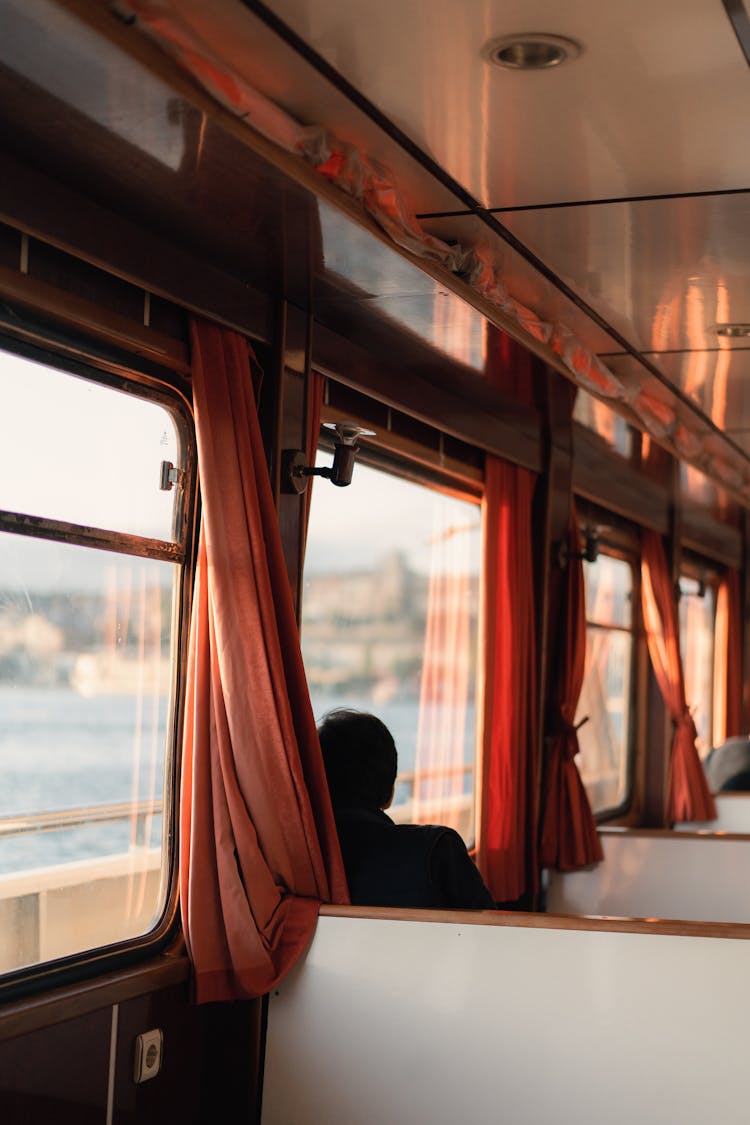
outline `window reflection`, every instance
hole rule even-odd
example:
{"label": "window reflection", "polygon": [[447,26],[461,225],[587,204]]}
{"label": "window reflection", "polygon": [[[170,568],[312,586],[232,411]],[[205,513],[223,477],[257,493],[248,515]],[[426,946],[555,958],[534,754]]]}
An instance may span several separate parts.
{"label": "window reflection", "polygon": [[451,824],[469,841],[473,838],[473,789],[475,752],[477,631],[481,542],[479,505],[358,464],[352,486],[340,491],[316,482],[308,534],[302,617],[302,649],[316,719],[335,706],[375,712],[393,732],[400,757],[395,799],[389,813],[395,821]]}
{"label": "window reflection", "polygon": [[579,388],[576,397],[573,415],[575,420],[600,436],[613,451],[628,459],[631,455],[633,443],[631,430],[625,419],[606,404]]}

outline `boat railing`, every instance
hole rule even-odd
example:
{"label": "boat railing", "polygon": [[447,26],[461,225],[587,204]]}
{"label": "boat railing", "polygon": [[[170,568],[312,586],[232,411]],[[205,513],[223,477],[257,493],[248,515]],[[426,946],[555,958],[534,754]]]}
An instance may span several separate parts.
{"label": "boat railing", "polygon": [[163,800],[159,798],[145,800],[93,805],[58,810],[40,811],[0,817],[0,839],[35,833],[45,833],[97,824],[112,823],[130,820],[140,823],[149,817],[157,816],[163,814]]}

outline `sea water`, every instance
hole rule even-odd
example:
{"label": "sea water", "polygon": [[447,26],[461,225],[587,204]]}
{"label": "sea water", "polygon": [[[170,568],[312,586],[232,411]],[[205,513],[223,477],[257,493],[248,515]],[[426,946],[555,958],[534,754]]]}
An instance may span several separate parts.
{"label": "sea water", "polygon": [[[166,697],[150,697],[144,702],[128,695],[83,697],[68,688],[0,687],[0,822],[9,816],[70,809],[149,799],[161,799],[163,794],[168,701]],[[131,843],[131,822],[123,821],[0,838],[0,874],[126,851]],[[161,817],[152,817],[145,836],[142,824],[140,843],[157,847],[161,841]]]}
{"label": "sea water", "polygon": [[[154,696],[141,700],[131,695],[82,696],[69,688],[0,686],[0,820],[12,816],[163,798],[168,726],[168,697]],[[133,826],[132,819],[0,838],[0,875],[127,851],[133,842]],[[397,698],[375,704],[370,699],[317,694],[311,699],[316,721],[333,708],[342,706],[375,712],[391,730],[398,747],[400,772],[414,769],[419,703],[416,697]],[[161,844],[162,818],[157,815],[141,820],[137,828],[137,843],[153,847]],[[398,784],[395,804],[408,799],[407,786]],[[471,710],[467,722],[467,746],[473,737],[474,716]]]}

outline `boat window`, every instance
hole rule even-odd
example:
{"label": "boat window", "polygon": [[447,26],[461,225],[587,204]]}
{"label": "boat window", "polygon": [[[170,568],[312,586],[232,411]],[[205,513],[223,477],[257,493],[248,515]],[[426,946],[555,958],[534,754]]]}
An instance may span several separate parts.
{"label": "boat window", "polygon": [[[343,707],[375,712],[393,733],[400,758],[395,800],[387,812],[396,822],[443,823],[455,827],[469,843],[474,835],[474,769],[476,736],[476,684],[479,584],[481,553],[481,510],[478,500],[463,499],[429,486],[358,463],[351,486],[339,490],[322,481],[315,482],[307,540],[302,613],[302,649],[316,720],[332,708]],[[317,464],[330,464],[330,457],[319,450]]]}
{"label": "boat window", "polygon": [[170,894],[171,775],[177,640],[184,548],[173,529],[183,529],[183,487],[161,490],[161,460],[170,461],[176,473],[183,471],[185,421],[168,400],[154,401],[99,382],[0,350],[0,384],[3,396],[0,537],[0,836],[0,972],[12,973],[49,962],[65,963],[90,951],[144,937],[161,923]]}
{"label": "boat window", "polygon": [[684,672],[686,700],[694,721],[698,735],[696,743],[701,758],[705,758],[711,748],[713,735],[714,641],[716,610],[716,592],[714,586],[703,579],[682,574],[679,584],[679,613],[680,645]]}
{"label": "boat window", "polygon": [[0,393],[3,403],[13,402],[13,409],[0,411],[0,508],[39,517],[165,540],[173,538],[174,493],[158,489],[161,461],[177,463],[178,434],[169,412],[157,404],[4,352],[0,369]]}
{"label": "boat window", "polygon": [[630,707],[633,654],[633,569],[628,560],[601,552],[595,563],[584,562],[587,632],[587,648],[584,680],[575,721],[579,725],[579,767],[593,810],[598,813],[620,807],[627,800],[629,783],[629,754],[631,723]]}

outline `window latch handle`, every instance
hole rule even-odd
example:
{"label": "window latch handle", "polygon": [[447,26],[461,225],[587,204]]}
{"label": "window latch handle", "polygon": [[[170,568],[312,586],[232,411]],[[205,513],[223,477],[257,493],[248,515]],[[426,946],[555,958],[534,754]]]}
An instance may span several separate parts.
{"label": "window latch handle", "polygon": [[181,485],[184,477],[184,470],[178,469],[170,461],[162,461],[160,472],[160,490],[165,491],[170,491],[174,485]]}

